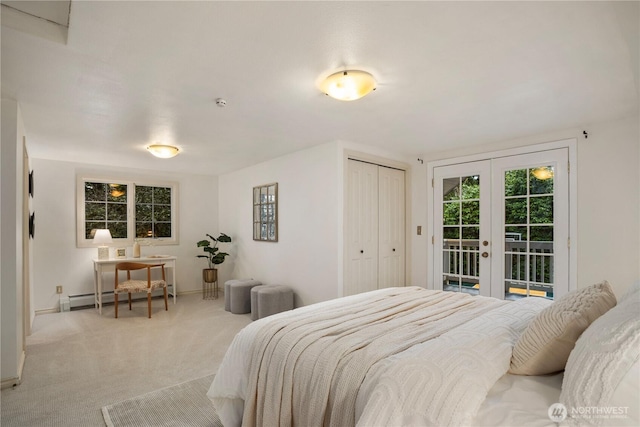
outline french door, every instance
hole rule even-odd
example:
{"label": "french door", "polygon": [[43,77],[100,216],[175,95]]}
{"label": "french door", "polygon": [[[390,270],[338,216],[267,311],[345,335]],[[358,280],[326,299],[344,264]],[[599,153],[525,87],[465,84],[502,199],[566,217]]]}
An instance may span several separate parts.
{"label": "french door", "polygon": [[568,149],[556,149],[538,152],[437,167],[433,170],[434,182],[433,200],[434,220],[434,282],[437,289],[510,299],[531,296],[553,298],[568,292],[569,276],[569,230]]}

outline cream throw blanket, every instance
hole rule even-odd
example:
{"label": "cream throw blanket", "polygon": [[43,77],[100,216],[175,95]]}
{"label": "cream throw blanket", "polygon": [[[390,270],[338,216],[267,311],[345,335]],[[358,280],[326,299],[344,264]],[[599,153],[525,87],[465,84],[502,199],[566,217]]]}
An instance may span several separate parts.
{"label": "cream throw blanket", "polygon": [[[475,413],[478,408],[460,411],[458,407],[467,405],[465,389],[470,388],[479,393],[481,402],[492,384],[508,369],[513,342],[530,319],[548,300],[528,310],[522,310],[521,304],[463,294],[428,290],[416,287],[386,289],[318,304],[260,320],[239,333],[228,351],[208,394],[225,425],[264,426],[310,426],[394,425],[431,422],[444,425],[455,424],[469,416],[456,416],[457,412]],[[442,407],[448,406],[438,391],[450,375],[451,380],[444,389],[456,408],[453,412],[447,409],[432,420],[419,408],[433,408],[432,400]],[[466,338],[490,359],[500,354],[498,367],[492,368],[483,361],[475,363],[477,353],[463,349]],[[420,357],[425,365],[413,373],[411,367]],[[440,372],[438,381],[431,381],[435,374],[422,375],[431,370]],[[467,373],[475,371],[485,378],[481,381]],[[464,373],[463,378],[455,374],[458,370]],[[493,334],[501,337],[489,339]],[[453,349],[445,346],[454,343]]]}

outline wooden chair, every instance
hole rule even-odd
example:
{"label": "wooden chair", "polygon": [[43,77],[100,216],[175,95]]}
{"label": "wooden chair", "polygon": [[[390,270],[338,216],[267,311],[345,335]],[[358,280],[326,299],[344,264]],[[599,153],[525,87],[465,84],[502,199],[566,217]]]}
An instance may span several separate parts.
{"label": "wooden chair", "polygon": [[[128,292],[129,310],[131,310],[131,294],[146,292],[148,304],[148,317],[151,318],[151,293],[153,290],[163,288],[164,294],[165,310],[168,310],[167,286],[165,274],[164,264],[150,264],[130,262],[124,262],[116,264],[115,269],[114,299],[115,305],[115,318],[118,318],[118,294]],[[141,270],[147,269],[147,276],[146,280],[139,280],[131,279],[131,270]],[[151,269],[160,267],[162,271],[162,280],[151,280]],[[119,271],[127,271],[127,280],[119,283]]]}

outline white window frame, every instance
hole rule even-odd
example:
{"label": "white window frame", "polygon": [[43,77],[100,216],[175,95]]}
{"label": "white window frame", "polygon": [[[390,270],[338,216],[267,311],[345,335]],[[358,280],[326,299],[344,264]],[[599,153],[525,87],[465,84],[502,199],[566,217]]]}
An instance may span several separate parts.
{"label": "white window frame", "polygon": [[[137,239],[142,245],[179,245],[178,226],[178,218],[179,184],[176,182],[156,180],[152,178],[144,178],[118,174],[108,175],[84,172],[76,175],[76,244],[78,248],[95,247],[92,240],[85,237],[85,182],[117,183],[128,185],[127,200],[127,238],[113,238],[113,243],[109,246],[131,246]],[[135,216],[135,185],[140,186],[163,187],[171,188],[171,238],[135,238],[136,229]]]}
{"label": "white window frame", "polygon": [[[577,225],[577,167],[577,138],[562,140],[532,145],[453,158],[439,160],[427,163],[427,199],[430,206],[434,198],[434,168],[442,166],[485,160],[495,158],[506,157],[564,148],[568,149],[569,166],[567,164],[568,172],[569,200],[569,228],[568,232],[569,254],[569,280],[568,287],[569,291],[577,289],[577,250],[578,246]],[[427,289],[437,289],[434,277],[434,258],[435,248],[433,243],[434,237],[434,220],[430,217],[427,223],[427,236],[431,236],[427,248]],[[430,210],[434,210],[431,205]]]}

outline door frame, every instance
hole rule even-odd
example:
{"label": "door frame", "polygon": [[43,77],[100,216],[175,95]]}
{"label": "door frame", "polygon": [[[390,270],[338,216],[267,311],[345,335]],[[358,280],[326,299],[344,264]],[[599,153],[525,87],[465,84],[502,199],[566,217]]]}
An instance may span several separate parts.
{"label": "door frame", "polygon": [[344,296],[344,285],[346,270],[345,266],[347,254],[347,239],[344,237],[348,235],[347,201],[348,193],[348,160],[355,160],[375,164],[380,166],[403,170],[405,174],[405,251],[405,281],[407,285],[411,284],[411,232],[412,226],[411,217],[412,213],[411,208],[412,201],[411,194],[411,166],[407,163],[362,152],[346,149],[343,150],[342,161],[342,214],[341,218],[342,224],[342,234],[340,238],[339,270],[338,297]]}
{"label": "door frame", "polygon": [[431,236],[427,245],[427,257],[426,261],[427,267],[427,289],[435,289],[434,266],[435,248],[434,243],[434,222],[432,217],[434,210],[433,200],[434,194],[434,168],[458,164],[533,153],[564,148],[568,149],[569,164],[567,165],[568,175],[569,203],[569,226],[568,235],[570,244],[569,251],[569,291],[577,289],[577,250],[578,246],[577,225],[577,175],[576,171],[577,159],[577,138],[562,140],[482,153],[450,158],[427,162],[427,236]]}

